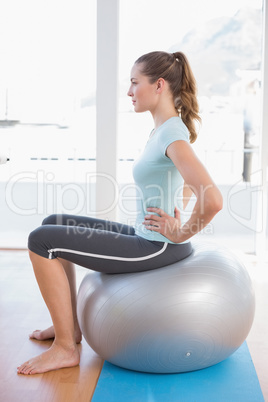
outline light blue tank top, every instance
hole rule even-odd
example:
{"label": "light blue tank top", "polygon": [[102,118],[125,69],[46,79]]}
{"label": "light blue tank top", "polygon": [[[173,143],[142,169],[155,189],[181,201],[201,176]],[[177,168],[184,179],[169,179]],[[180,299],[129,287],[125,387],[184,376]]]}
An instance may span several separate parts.
{"label": "light blue tank top", "polygon": [[137,210],[137,216],[135,226],[135,231],[137,235],[152,241],[157,241],[174,243],[159,233],[146,229],[142,223],[147,212],[147,207],[157,207],[162,209],[171,216],[174,216],[174,209],[176,205],[181,212],[183,204],[183,191],[184,181],[180,173],[171,160],[166,155],[167,148],[173,141],[182,140],[189,142],[189,131],[182,121],[180,117],[172,117],[166,121],[159,127],[155,131],[148,141],[143,152],[137,161],[133,164],[133,176],[136,184]]}

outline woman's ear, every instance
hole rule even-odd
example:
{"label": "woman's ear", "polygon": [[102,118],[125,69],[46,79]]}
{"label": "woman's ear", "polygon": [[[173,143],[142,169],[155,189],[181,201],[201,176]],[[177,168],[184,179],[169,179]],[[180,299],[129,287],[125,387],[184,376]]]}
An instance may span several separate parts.
{"label": "woman's ear", "polygon": [[157,89],[157,93],[161,93],[163,90],[165,86],[165,80],[163,78],[159,78],[156,83],[157,84],[156,91]]}

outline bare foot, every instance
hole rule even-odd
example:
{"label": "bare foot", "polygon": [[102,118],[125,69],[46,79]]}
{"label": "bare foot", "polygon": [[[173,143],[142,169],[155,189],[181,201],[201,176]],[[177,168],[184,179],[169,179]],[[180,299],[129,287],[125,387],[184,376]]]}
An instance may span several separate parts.
{"label": "bare foot", "polygon": [[[55,338],[55,334],[54,327],[52,326],[44,330],[36,330],[31,334],[29,336],[30,339],[34,339],[42,341],[44,340],[53,339]],[[82,338],[82,334],[80,328],[76,328],[75,331],[75,339],[77,344],[79,344],[81,342]]]}
{"label": "bare foot", "polygon": [[77,347],[75,344],[69,348],[65,348],[59,345],[54,342],[50,348],[45,352],[40,355],[33,358],[19,366],[17,369],[18,374],[30,375],[39,373],[43,373],[57,369],[69,367],[73,367],[79,364],[80,358],[79,352]]}

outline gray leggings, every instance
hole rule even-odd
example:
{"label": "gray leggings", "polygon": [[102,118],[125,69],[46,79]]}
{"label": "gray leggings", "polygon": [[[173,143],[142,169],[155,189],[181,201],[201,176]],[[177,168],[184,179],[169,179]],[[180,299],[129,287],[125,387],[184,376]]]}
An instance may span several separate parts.
{"label": "gray leggings", "polygon": [[183,259],[190,255],[192,251],[191,243],[177,244],[173,244],[162,242],[150,241],[136,235],[133,227],[115,222],[107,221],[89,217],[68,215],[52,215],[46,218],[40,227],[30,233],[28,243],[29,250],[43,257],[51,259],[59,257],[89,269],[109,274],[122,273],[139,272],[159,268],[173,263]]}

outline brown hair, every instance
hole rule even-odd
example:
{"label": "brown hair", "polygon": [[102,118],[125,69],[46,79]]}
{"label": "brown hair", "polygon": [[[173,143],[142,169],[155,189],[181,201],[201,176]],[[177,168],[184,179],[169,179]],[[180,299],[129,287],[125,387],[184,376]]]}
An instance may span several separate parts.
{"label": "brown hair", "polygon": [[200,116],[198,115],[199,109],[197,98],[197,90],[196,81],[187,58],[182,52],[169,53],[161,51],[154,51],[146,54],[137,59],[135,63],[138,64],[142,64],[141,69],[141,73],[149,77],[150,82],[153,83],[160,78],[165,79],[169,84],[170,89],[173,95],[175,107],[190,133],[190,142],[192,143],[196,140],[197,136],[195,121],[201,122]]}

